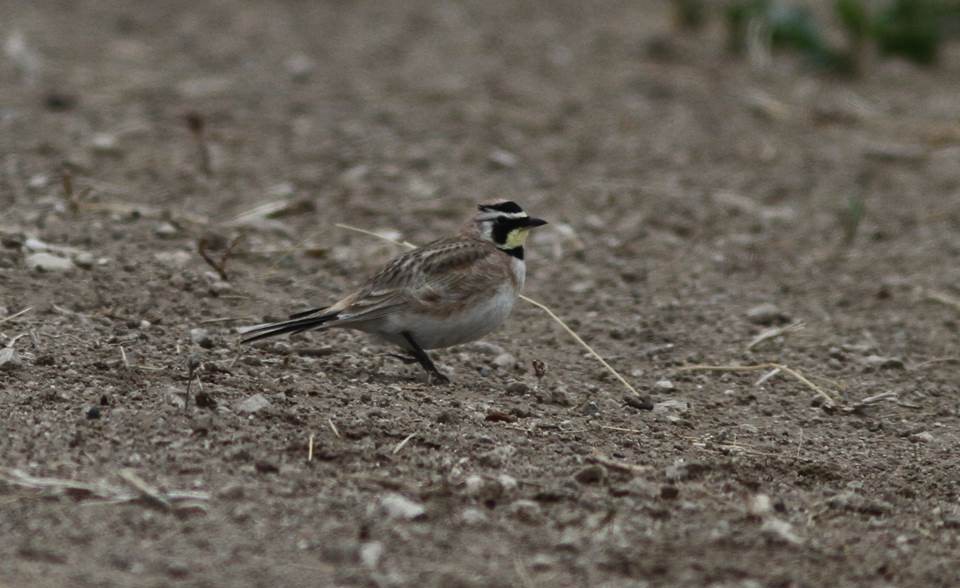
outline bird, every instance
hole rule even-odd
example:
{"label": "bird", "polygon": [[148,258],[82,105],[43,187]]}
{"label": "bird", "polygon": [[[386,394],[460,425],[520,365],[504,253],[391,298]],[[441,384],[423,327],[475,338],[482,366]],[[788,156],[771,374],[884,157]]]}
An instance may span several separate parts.
{"label": "bird", "polygon": [[426,373],[428,383],[447,384],[450,380],[438,370],[427,351],[463,344],[485,337],[506,321],[524,286],[526,273],[524,246],[531,229],[548,224],[545,220],[532,217],[514,201],[500,199],[488,204],[478,204],[476,212],[455,235],[438,239],[394,258],[357,289],[331,305],[297,312],[284,321],[242,327],[243,343],[249,343],[280,335],[335,328],[345,328],[364,332],[400,348],[404,354],[390,354],[408,363],[418,363]]}

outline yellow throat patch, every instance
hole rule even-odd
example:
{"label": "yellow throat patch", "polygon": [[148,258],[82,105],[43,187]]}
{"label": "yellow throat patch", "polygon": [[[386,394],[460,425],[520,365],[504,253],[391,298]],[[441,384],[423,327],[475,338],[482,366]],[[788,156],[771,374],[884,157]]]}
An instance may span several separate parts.
{"label": "yellow throat patch", "polygon": [[529,228],[516,228],[509,232],[505,243],[503,246],[504,249],[512,249],[523,246],[529,233]]}

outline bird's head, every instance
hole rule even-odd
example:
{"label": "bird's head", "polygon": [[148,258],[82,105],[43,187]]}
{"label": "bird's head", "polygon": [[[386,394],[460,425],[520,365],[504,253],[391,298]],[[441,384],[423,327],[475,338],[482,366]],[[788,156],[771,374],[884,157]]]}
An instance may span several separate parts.
{"label": "bird's head", "polygon": [[504,200],[500,200],[489,204],[478,204],[478,211],[473,219],[472,224],[482,237],[491,241],[499,248],[505,251],[519,253],[522,259],[522,248],[531,229],[548,223],[544,220],[531,217],[515,202]]}

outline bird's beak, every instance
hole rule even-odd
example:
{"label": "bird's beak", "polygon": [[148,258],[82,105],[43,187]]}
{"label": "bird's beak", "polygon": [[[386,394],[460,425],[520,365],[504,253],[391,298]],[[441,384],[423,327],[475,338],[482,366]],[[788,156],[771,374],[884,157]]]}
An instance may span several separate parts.
{"label": "bird's beak", "polygon": [[548,224],[547,221],[540,219],[531,217],[527,219],[523,226],[531,228],[541,226]]}

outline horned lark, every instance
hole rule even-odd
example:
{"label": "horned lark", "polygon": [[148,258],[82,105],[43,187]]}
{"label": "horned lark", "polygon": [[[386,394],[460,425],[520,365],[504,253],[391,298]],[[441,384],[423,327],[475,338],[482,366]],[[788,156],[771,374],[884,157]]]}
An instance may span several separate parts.
{"label": "horned lark", "polygon": [[395,258],[357,290],[332,305],[308,310],[291,315],[289,320],[252,326],[242,329],[247,343],[278,335],[315,329],[348,328],[368,333],[400,347],[409,354],[404,360],[419,363],[434,382],[445,383],[449,380],[440,373],[425,350],[448,347],[476,340],[490,333],[506,320],[523,287],[525,279],[524,244],[530,229],[546,224],[544,220],[530,217],[519,205],[510,201],[499,201],[479,206],[477,214],[454,236],[440,239]]}

